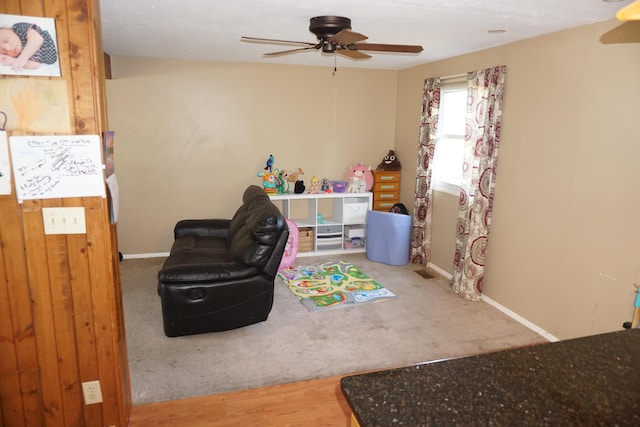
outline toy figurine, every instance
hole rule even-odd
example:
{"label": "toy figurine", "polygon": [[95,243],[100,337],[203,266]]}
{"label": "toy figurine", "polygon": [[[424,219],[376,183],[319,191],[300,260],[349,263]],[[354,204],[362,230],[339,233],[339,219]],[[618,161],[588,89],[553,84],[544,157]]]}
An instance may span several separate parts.
{"label": "toy figurine", "polygon": [[344,193],[346,190],[346,182],[344,181],[339,180],[337,181],[333,181],[331,182],[332,190],[333,192],[338,193]]}
{"label": "toy figurine", "polygon": [[288,177],[289,175],[287,171],[283,170],[282,170],[278,172],[277,176],[278,180],[277,193],[280,194],[289,194],[289,184]]}
{"label": "toy figurine", "polygon": [[290,172],[288,178],[287,177],[288,182],[290,182],[294,183],[300,179],[300,176],[304,174],[304,172],[302,168],[298,168]]}
{"label": "toy figurine", "polygon": [[376,170],[380,170],[393,171],[401,170],[401,164],[395,155],[394,150],[389,150],[388,154],[384,158],[381,162],[377,167]]}
{"label": "toy figurine", "polygon": [[352,166],[347,174],[347,179],[351,186],[351,177],[355,176],[361,179],[365,182],[365,191],[369,191],[373,186],[373,175],[371,172],[370,167],[366,167],[363,163],[359,163],[354,167]]}
{"label": "toy figurine", "polygon": [[309,193],[314,194],[319,193],[320,191],[320,187],[319,178],[318,178],[315,176],[313,176],[311,180],[311,184],[309,189]]}
{"label": "toy figurine", "polygon": [[329,178],[322,178],[321,183],[321,191],[324,192],[330,193],[331,191]]}
{"label": "toy figurine", "polygon": [[351,176],[349,184],[347,190],[348,193],[357,193],[366,191],[365,189],[365,185],[366,185],[363,179],[357,176]]}
{"label": "toy figurine", "polygon": [[273,155],[270,155],[267,161],[266,160],[266,165],[264,169],[265,170],[269,170],[267,171],[272,172],[272,168],[275,160]]}

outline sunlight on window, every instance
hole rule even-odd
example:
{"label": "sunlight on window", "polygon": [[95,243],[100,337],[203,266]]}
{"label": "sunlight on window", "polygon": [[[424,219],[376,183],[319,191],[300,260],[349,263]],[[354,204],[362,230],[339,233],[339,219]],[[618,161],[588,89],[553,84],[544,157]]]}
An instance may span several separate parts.
{"label": "sunlight on window", "polygon": [[441,136],[447,136],[452,135],[464,137],[465,131],[465,125],[466,103],[467,93],[466,89],[448,90],[443,91],[441,102],[441,126],[439,131]]}
{"label": "sunlight on window", "polygon": [[436,147],[434,155],[433,172],[434,188],[439,191],[445,191],[457,196],[462,177],[462,167],[464,156],[464,145],[467,90],[458,86],[449,86],[443,85],[441,97],[439,129],[436,138]]}
{"label": "sunlight on window", "polygon": [[452,138],[438,138],[434,159],[433,178],[437,180],[446,182],[454,185],[459,186],[461,182],[462,172],[462,165],[464,153],[464,139]]}

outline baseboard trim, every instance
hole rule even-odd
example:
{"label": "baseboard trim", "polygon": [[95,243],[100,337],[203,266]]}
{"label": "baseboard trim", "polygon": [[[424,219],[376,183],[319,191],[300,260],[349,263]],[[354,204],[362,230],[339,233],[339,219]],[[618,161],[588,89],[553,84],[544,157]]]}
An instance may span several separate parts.
{"label": "baseboard trim", "polygon": [[452,274],[449,273],[443,269],[434,264],[430,263],[428,263],[426,267],[435,271],[447,279],[450,280],[452,279]]}
{"label": "baseboard trim", "polygon": [[123,254],[123,259],[129,259],[148,258],[163,257],[167,257],[169,256],[169,252],[163,252],[161,253],[153,253],[131,254]]}
{"label": "baseboard trim", "polygon": [[[531,322],[504,306],[498,303],[485,295],[481,295],[481,300],[487,303],[505,314],[523,325],[532,331],[537,333],[549,341],[554,342],[560,341],[559,339],[550,333]],[[431,263],[428,263],[428,268],[432,269],[440,274],[449,280],[452,280],[452,275],[443,269]]]}
{"label": "baseboard trim", "polygon": [[556,342],[561,340],[547,331],[543,329],[519,315],[511,310],[498,303],[485,295],[481,295],[481,300],[487,303],[522,324],[531,330],[537,333],[546,339],[551,342]]}

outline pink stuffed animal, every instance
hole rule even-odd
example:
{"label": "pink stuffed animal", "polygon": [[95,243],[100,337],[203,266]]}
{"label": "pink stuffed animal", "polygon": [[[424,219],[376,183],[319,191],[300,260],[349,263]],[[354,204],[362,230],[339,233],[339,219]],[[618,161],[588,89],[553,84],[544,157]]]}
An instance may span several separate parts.
{"label": "pink stuffed animal", "polygon": [[351,166],[349,171],[347,175],[347,181],[350,182],[352,177],[357,177],[365,182],[365,190],[368,191],[373,187],[373,175],[371,172],[370,167],[366,167],[363,163],[358,163],[355,167]]}

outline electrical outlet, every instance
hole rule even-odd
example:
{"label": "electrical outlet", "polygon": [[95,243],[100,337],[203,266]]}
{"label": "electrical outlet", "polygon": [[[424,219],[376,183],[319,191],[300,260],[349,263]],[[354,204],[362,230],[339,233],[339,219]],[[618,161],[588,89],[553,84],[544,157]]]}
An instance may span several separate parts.
{"label": "electrical outlet", "polygon": [[99,403],[103,402],[99,379],[94,381],[84,382],[83,381],[82,385],[85,403],[87,405]]}

